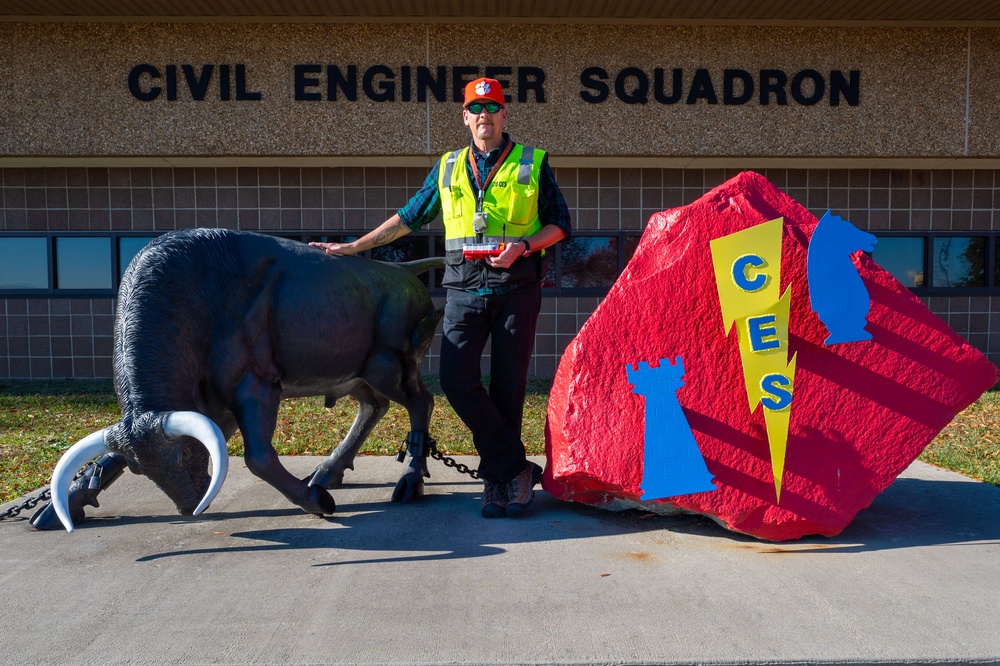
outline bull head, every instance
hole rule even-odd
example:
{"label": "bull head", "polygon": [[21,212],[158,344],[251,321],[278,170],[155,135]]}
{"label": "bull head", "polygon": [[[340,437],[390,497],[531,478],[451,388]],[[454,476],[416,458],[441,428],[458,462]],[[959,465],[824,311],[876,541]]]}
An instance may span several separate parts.
{"label": "bull head", "polygon": [[[207,484],[203,480],[207,471],[207,459],[190,439],[180,439],[174,446],[157,447],[149,453],[154,457],[145,461],[145,454],[133,462],[173,499],[181,513],[198,515],[206,509],[222,487],[228,470],[228,453],[222,432],[214,422],[198,412],[168,412],[162,420],[162,434],[170,439],[193,438],[203,444],[212,463],[213,473]],[[91,460],[114,450],[107,444],[110,427],[92,434],[73,445],[59,461],[53,473],[51,485],[52,505],[60,521],[69,533],[75,530],[69,509],[69,490],[76,472]],[[194,507],[197,496],[191,497],[193,491],[199,491],[206,487],[200,502]]]}

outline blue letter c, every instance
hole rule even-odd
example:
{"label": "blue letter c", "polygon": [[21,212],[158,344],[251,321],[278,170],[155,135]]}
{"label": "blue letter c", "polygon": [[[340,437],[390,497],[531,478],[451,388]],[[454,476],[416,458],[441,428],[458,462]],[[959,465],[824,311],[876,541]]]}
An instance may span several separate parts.
{"label": "blue letter c", "polygon": [[733,279],[737,286],[748,292],[753,292],[764,288],[767,282],[767,275],[763,273],[756,273],[752,279],[749,278],[747,268],[752,267],[758,269],[763,267],[767,264],[761,257],[754,255],[744,255],[736,260],[733,265],[732,274]]}

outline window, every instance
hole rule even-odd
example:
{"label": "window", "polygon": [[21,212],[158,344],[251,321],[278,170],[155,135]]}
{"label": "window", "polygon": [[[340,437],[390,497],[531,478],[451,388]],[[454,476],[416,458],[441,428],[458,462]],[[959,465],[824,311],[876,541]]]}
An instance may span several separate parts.
{"label": "window", "polygon": [[932,286],[937,287],[986,287],[985,261],[986,257],[986,237],[975,237],[948,236],[933,238],[933,277]]}
{"label": "window", "polygon": [[[409,234],[402,238],[398,238],[390,244],[373,248],[368,255],[375,260],[395,263],[427,258],[431,256],[430,236],[421,234]],[[431,278],[429,271],[418,276],[429,287]]]}
{"label": "window", "polygon": [[921,237],[887,236],[879,238],[872,254],[873,260],[883,268],[889,272],[900,282],[909,289],[925,287],[925,257],[926,239]]}
{"label": "window", "polygon": [[996,257],[1000,257],[1000,235],[993,238],[993,248],[994,250],[993,255],[994,259],[993,280],[993,286],[1000,286],[1000,262],[996,261]]}
{"label": "window", "polygon": [[963,235],[946,233],[931,233],[920,235],[886,232],[876,233],[878,241],[871,255],[873,260],[888,271],[905,286],[921,294],[983,293],[986,289],[1000,289],[1000,271],[996,266],[995,258],[1000,250],[1000,234]]}
{"label": "window", "polygon": [[542,277],[542,285],[543,289],[550,290],[558,289],[559,283],[556,266],[557,262],[555,258],[558,255],[559,247],[547,249],[548,262],[547,260],[546,274]]}
{"label": "window", "polygon": [[112,288],[111,238],[107,237],[57,237],[55,241],[56,289],[82,289],[95,290]]}
{"label": "window", "polygon": [[1,237],[0,242],[0,290],[8,290],[12,291],[34,289],[47,290],[49,286],[48,269],[48,242],[46,237]]}
{"label": "window", "polygon": [[624,252],[625,250],[624,263],[626,264],[632,259],[641,239],[641,236],[625,236],[624,241]]}
{"label": "window", "polygon": [[565,289],[586,288],[607,289],[613,284],[619,274],[618,257],[618,238],[609,236],[575,236],[561,244],[561,269],[560,287]]}
{"label": "window", "polygon": [[392,262],[402,262],[425,258],[429,257],[429,249],[426,237],[415,237],[411,234],[396,240],[389,244],[371,249],[371,258],[379,261]]}

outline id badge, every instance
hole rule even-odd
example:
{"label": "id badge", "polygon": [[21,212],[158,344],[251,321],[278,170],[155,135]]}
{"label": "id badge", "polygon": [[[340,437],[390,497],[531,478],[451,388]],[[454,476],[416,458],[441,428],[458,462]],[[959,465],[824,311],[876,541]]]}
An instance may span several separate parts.
{"label": "id badge", "polygon": [[483,211],[474,213],[473,227],[476,234],[483,234],[487,229],[487,213]]}

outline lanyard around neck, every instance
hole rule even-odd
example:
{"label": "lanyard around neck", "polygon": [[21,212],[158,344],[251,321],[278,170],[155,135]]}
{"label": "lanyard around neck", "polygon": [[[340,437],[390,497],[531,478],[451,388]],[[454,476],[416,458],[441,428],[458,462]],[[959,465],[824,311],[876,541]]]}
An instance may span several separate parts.
{"label": "lanyard around neck", "polygon": [[473,174],[475,184],[478,188],[477,205],[477,211],[482,211],[482,203],[485,192],[499,168],[510,152],[514,144],[514,141],[508,141],[507,145],[503,151],[484,182],[480,175],[474,154],[474,150],[470,145],[469,154],[469,160]]}

